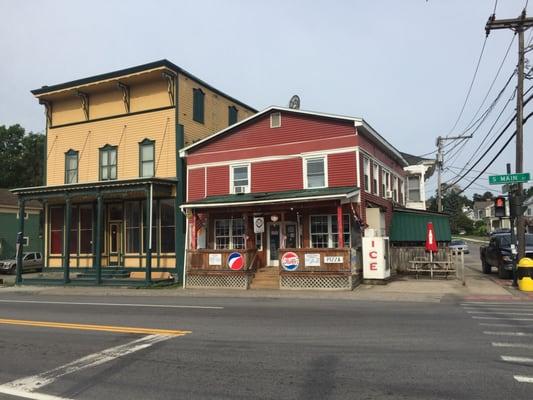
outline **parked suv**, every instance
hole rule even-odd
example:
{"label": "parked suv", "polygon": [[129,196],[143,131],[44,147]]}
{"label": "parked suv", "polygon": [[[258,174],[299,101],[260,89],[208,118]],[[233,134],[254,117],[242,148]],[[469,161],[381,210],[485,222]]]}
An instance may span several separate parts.
{"label": "parked suv", "polygon": [[[23,252],[23,257],[22,272],[35,271],[42,271],[43,267],[43,260],[41,252]],[[14,258],[12,259],[0,260],[0,273],[16,274],[16,259]]]}
{"label": "parked suv", "polygon": [[[483,273],[490,274],[493,266],[498,269],[498,276],[503,279],[508,279],[512,278],[512,263],[511,240],[511,233],[495,233],[490,236],[489,245],[480,247],[480,255]],[[526,234],[526,257],[533,257],[533,234]]]}

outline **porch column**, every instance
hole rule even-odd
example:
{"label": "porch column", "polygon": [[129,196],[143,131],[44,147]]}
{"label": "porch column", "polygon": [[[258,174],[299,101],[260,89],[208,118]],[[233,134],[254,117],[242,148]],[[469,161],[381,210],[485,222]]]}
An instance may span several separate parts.
{"label": "porch column", "polygon": [[339,203],[337,206],[337,218],[338,238],[338,247],[340,248],[344,248],[343,226],[343,214],[342,205],[339,201]]}
{"label": "porch column", "polygon": [[146,208],[145,213],[146,217],[147,229],[145,240],[146,266],[145,277],[146,283],[151,283],[152,255],[152,206],[152,187],[151,185],[145,190],[146,194]]}
{"label": "porch column", "polygon": [[195,210],[192,210],[192,221],[191,226],[192,224],[191,241],[191,249],[196,251],[197,247],[197,218],[198,218],[196,213]]}
{"label": "porch column", "polygon": [[97,194],[96,213],[96,231],[94,236],[95,238],[94,253],[94,264],[96,272],[96,284],[99,285],[102,283],[101,258],[102,249],[101,244],[102,237],[103,217],[103,198],[101,194]]}
{"label": "porch column", "polygon": [[68,197],[66,197],[65,204],[65,230],[63,248],[63,268],[64,276],[63,280],[65,284],[70,283],[70,248],[71,214],[71,199]]}
{"label": "porch column", "polygon": [[24,227],[25,205],[25,201],[23,198],[19,198],[19,210],[18,214],[19,218],[19,227],[17,235],[17,242],[16,247],[17,245],[16,264],[16,284],[22,284],[22,266],[24,234]]}

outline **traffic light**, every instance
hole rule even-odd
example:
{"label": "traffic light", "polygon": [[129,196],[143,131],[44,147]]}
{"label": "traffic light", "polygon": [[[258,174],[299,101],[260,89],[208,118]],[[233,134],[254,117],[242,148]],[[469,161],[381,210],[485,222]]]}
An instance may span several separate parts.
{"label": "traffic light", "polygon": [[498,197],[494,199],[495,215],[494,213],[495,217],[505,217],[506,215],[505,198],[503,197]]}

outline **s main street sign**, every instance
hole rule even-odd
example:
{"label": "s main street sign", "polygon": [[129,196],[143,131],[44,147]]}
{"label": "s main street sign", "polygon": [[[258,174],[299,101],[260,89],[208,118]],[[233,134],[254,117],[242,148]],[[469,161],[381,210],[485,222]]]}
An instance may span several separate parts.
{"label": "s main street sign", "polygon": [[489,176],[489,184],[495,185],[499,184],[520,183],[524,183],[530,181],[530,173],[516,173],[514,174],[499,175]]}

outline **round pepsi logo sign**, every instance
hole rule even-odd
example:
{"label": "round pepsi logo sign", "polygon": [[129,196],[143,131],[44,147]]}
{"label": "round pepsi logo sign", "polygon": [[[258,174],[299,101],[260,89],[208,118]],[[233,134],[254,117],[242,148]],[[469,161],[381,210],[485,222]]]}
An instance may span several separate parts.
{"label": "round pepsi logo sign", "polygon": [[288,252],[284,253],[281,259],[281,264],[283,268],[287,271],[293,271],[297,269],[299,265],[299,258],[297,254],[293,252]]}
{"label": "round pepsi logo sign", "polygon": [[244,266],[244,261],[243,257],[240,253],[236,252],[233,252],[228,256],[227,261],[228,267],[232,270],[241,270]]}

